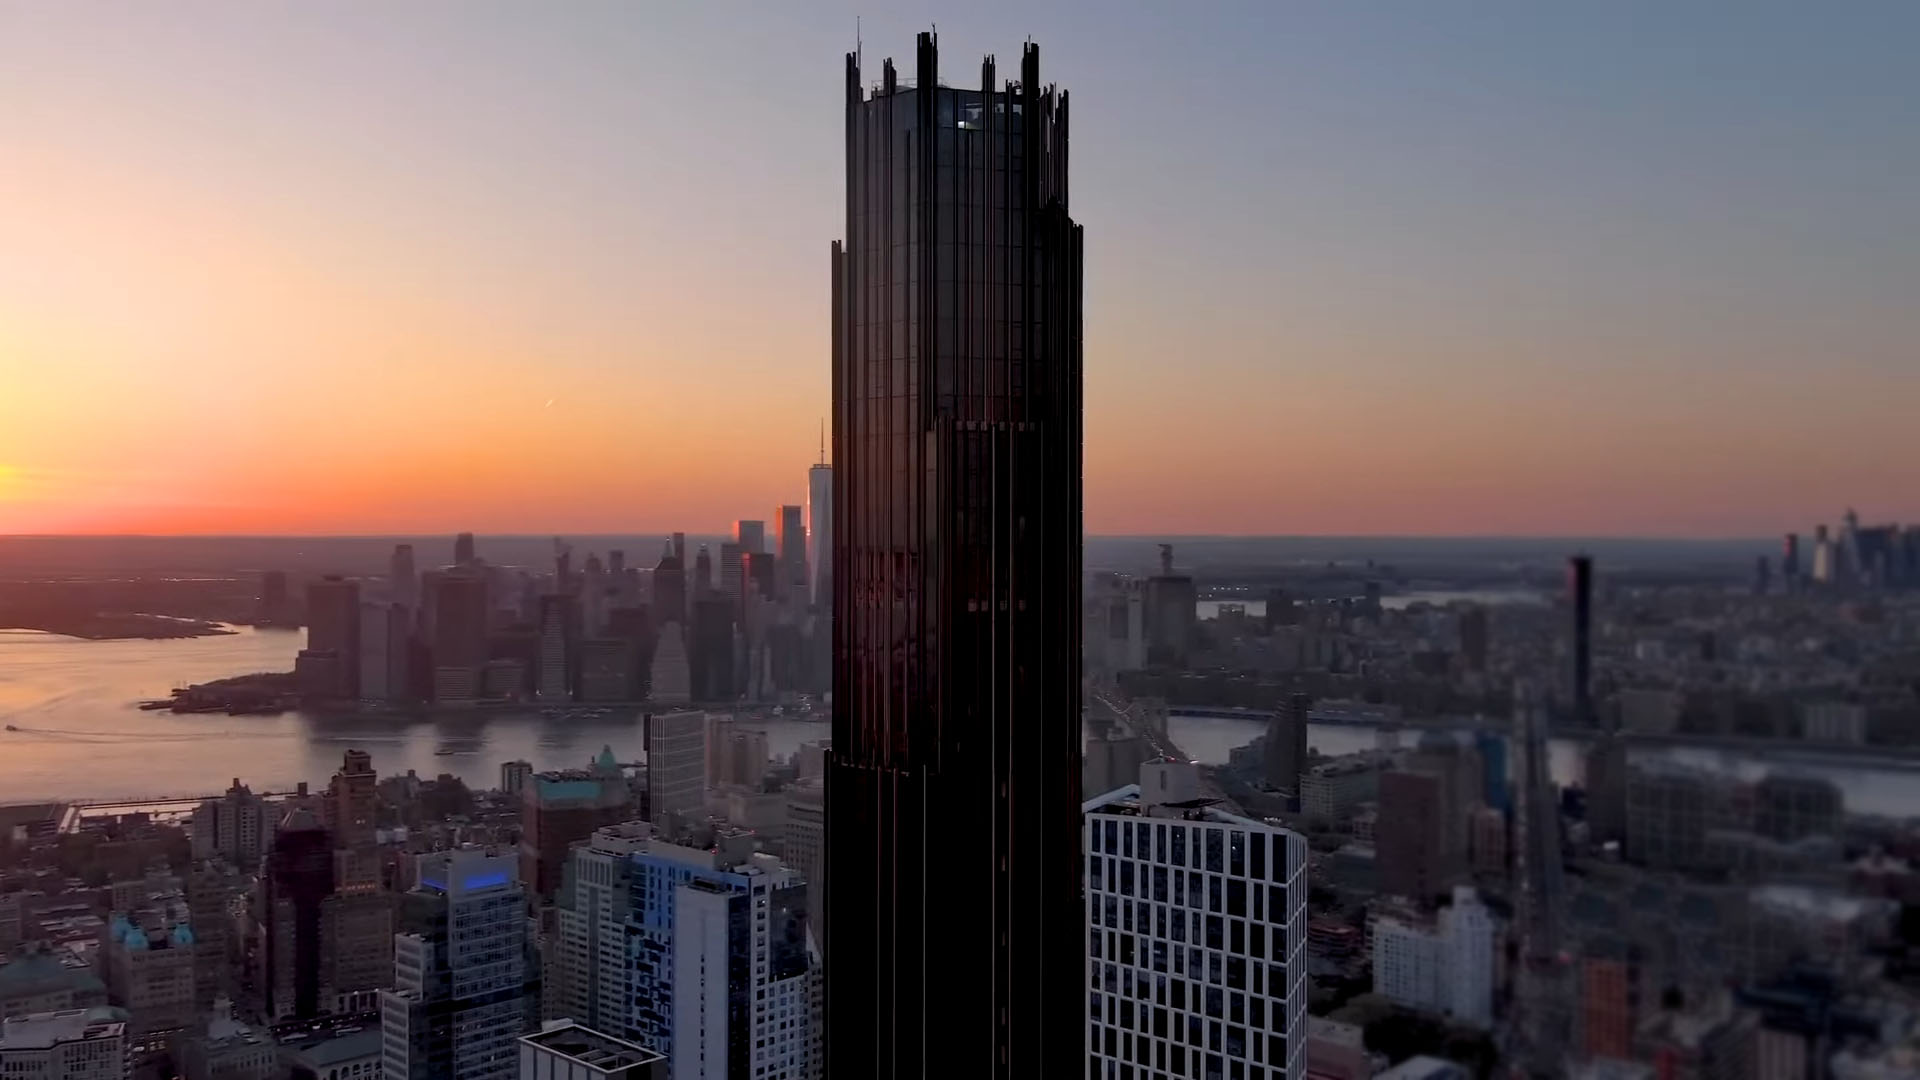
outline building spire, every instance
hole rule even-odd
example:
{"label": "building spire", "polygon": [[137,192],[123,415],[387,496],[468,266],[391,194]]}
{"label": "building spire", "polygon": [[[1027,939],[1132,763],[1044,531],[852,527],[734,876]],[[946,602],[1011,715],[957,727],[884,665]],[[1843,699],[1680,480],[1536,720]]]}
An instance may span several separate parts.
{"label": "building spire", "polygon": [[820,422],[820,449],[819,464],[826,465],[825,452],[825,437],[824,416]]}

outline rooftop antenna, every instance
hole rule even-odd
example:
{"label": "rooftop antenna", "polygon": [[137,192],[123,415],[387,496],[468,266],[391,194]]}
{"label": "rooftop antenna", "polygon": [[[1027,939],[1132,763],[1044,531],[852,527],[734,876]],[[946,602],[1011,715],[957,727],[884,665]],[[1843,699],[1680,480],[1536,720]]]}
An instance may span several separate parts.
{"label": "rooftop antenna", "polygon": [[819,464],[826,465],[825,454],[825,440],[824,417],[820,422],[820,449]]}

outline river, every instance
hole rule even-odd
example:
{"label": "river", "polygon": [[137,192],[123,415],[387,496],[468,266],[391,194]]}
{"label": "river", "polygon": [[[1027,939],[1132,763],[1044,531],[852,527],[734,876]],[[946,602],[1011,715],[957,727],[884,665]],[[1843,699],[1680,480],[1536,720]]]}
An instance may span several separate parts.
{"label": "river", "polygon": [[[497,787],[500,763],[523,758],[541,769],[583,765],[605,745],[623,762],[642,758],[640,723],[634,715],[550,718],[533,711],[448,711],[420,717],[289,713],[269,718],[140,711],[138,701],[167,695],[171,687],[249,672],[290,670],[304,634],[241,628],[234,635],[155,641],[89,641],[30,631],[0,630],[0,721],[19,730],[0,732],[0,804],[40,800],[94,800],[184,796],[218,792],[237,776],[256,790],[289,790],[300,781],[322,786],[350,747],[367,749],[380,773],[456,774],[473,787]],[[1795,762],[1794,772],[1828,776],[1841,784],[1850,810],[1863,813],[1920,816],[1920,777],[1912,771]],[[1263,731],[1259,721],[1174,715],[1169,733],[1184,752],[1204,763],[1217,764]],[[804,741],[828,737],[827,723],[769,719],[749,722],[767,733],[771,754],[789,756]],[[1375,731],[1363,727],[1315,724],[1308,743],[1326,754],[1348,753],[1375,745]],[[1743,755],[1685,749],[1648,751],[1754,778],[1776,767]],[[1569,740],[1554,740],[1549,752],[1553,776],[1564,785],[1581,781],[1581,746]],[[1419,737],[1405,730],[1402,743]]]}

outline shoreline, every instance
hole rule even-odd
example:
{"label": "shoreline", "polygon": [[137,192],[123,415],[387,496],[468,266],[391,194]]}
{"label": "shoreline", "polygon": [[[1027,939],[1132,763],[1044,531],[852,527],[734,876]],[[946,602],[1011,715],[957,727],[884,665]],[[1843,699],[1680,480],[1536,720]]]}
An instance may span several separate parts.
{"label": "shoreline", "polygon": [[220,623],[179,617],[141,614],[94,614],[85,616],[0,616],[0,631],[13,630],[41,633],[85,641],[170,640],[193,639],[236,635],[238,631]]}

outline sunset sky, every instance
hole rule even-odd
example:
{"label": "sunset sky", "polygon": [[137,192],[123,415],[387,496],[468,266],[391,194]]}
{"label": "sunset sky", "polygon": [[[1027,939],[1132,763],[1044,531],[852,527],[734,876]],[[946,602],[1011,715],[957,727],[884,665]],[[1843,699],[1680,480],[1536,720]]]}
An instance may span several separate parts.
{"label": "sunset sky", "polygon": [[[1073,213],[1086,227],[1086,524],[1093,533],[1765,535],[1839,515],[1920,521],[1920,3],[1259,3],[871,5],[861,24],[869,73],[936,22],[951,82],[975,79],[983,52],[1011,68],[1028,36],[1073,102]],[[856,7],[814,3],[175,3],[0,0],[0,531],[281,533],[709,531],[803,497],[828,401],[827,248],[842,232],[841,54],[854,46]]]}

